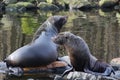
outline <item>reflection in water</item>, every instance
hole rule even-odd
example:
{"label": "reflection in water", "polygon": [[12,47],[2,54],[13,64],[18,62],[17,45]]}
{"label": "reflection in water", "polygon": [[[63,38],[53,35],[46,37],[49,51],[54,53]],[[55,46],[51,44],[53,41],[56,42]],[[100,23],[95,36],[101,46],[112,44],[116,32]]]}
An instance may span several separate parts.
{"label": "reflection in water", "polygon": [[[120,57],[120,14],[115,12],[111,12],[105,13],[98,11],[85,12],[75,11],[68,12],[68,11],[65,12],[63,11],[55,13],[47,12],[42,12],[38,11],[37,13],[31,13],[15,14],[4,14],[2,18],[0,20],[0,60],[2,60],[12,52],[18,48],[30,42],[34,33],[37,29],[49,16],[54,15],[59,15],[57,14],[64,15],[68,15],[69,18],[67,23],[63,29],[61,30],[64,31],[70,31],[77,35],[78,35],[84,38],[88,44],[90,48],[92,54],[96,56],[97,58],[105,60],[108,62],[113,58],[116,57]],[[25,77],[21,79],[14,78],[14,80],[25,80],[31,78],[32,76],[30,77]],[[8,77],[7,77],[8,79],[6,80],[13,80],[13,77],[12,79]],[[37,79],[39,79],[40,80],[40,77],[37,77]],[[0,77],[0,79],[4,79],[2,78]],[[63,52],[60,53],[64,54]],[[36,79],[36,78],[32,78],[35,79]]]}

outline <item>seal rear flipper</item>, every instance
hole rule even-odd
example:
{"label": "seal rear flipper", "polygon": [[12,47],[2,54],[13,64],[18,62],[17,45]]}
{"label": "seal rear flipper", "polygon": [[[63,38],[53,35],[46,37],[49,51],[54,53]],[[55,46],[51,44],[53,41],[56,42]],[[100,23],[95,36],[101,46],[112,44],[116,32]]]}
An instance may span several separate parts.
{"label": "seal rear flipper", "polygon": [[115,76],[115,72],[113,68],[111,67],[107,67],[105,71],[102,75],[105,76],[109,76],[113,73]]}

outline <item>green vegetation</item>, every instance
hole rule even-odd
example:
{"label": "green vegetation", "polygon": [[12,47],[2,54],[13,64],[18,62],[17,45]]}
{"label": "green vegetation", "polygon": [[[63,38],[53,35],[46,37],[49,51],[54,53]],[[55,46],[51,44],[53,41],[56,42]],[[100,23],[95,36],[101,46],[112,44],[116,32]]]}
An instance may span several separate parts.
{"label": "green vegetation", "polygon": [[26,13],[25,12],[24,16],[30,16],[28,17],[22,17],[21,20],[22,33],[26,34],[27,35],[32,35],[35,31],[38,26],[39,28],[39,24],[37,23],[37,19],[33,18],[33,17]]}
{"label": "green vegetation", "polygon": [[23,7],[34,6],[32,3],[28,2],[19,2],[15,4],[9,4],[8,7]]}

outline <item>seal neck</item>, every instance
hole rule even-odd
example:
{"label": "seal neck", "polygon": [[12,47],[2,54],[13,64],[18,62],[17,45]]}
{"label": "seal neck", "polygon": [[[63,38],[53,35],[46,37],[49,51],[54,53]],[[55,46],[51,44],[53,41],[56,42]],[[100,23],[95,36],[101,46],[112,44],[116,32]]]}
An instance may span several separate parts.
{"label": "seal neck", "polygon": [[50,37],[55,36],[58,34],[58,31],[54,25],[52,25],[48,20],[47,22],[46,33],[45,31],[46,35],[52,36]]}

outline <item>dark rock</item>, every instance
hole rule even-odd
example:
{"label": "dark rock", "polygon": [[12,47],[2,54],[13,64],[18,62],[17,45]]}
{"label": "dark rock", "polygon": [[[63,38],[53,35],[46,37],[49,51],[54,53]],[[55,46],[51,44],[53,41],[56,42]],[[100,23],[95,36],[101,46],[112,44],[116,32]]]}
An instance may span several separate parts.
{"label": "dark rock", "polygon": [[22,76],[24,74],[34,74],[38,73],[42,74],[46,73],[47,74],[61,74],[66,70],[70,69],[72,67],[64,60],[68,60],[67,59],[65,59],[69,57],[67,57],[59,58],[62,60],[56,61],[44,67],[26,68],[14,67],[10,67],[8,68],[5,62],[0,62],[0,73],[4,73],[10,75],[18,76]]}
{"label": "dark rock", "polygon": [[6,4],[4,2],[0,2],[0,12],[5,11]]}
{"label": "dark rock", "polygon": [[102,8],[113,8],[120,3],[119,2],[118,0],[100,0],[99,2],[99,6]]}

